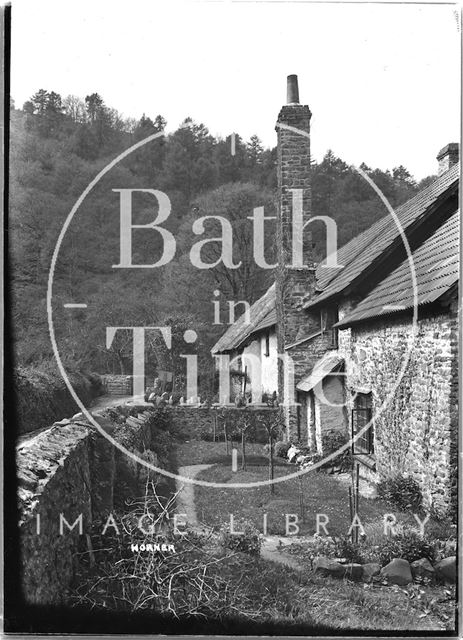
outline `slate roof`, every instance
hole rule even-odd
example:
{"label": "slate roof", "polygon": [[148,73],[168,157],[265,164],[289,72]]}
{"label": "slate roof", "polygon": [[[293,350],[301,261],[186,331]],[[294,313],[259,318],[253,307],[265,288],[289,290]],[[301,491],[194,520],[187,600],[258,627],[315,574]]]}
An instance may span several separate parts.
{"label": "slate roof", "polygon": [[296,388],[301,391],[307,392],[312,389],[328,375],[340,366],[344,362],[343,358],[336,354],[331,352],[327,352],[323,356],[320,361],[316,363],[311,373],[297,384]]}
{"label": "slate roof", "polygon": [[[344,268],[336,269],[319,264],[316,269],[316,288],[319,293],[314,297],[308,298],[304,306],[308,308],[339,294],[373,264],[375,260],[395,242],[401,242],[400,232],[391,215],[389,213],[338,250],[337,260]],[[449,246],[454,246],[456,229],[455,215],[424,244],[428,249],[417,249],[413,255],[419,281],[419,305],[437,299],[450,286],[458,266],[451,258]],[[407,286],[410,270],[407,260],[384,280],[358,305],[353,313],[338,323],[339,327],[351,322],[412,307],[413,301]],[[230,351],[237,348],[252,334],[276,324],[275,283],[266,293],[250,307],[251,321],[248,325],[244,314],[226,331],[212,349],[212,354]],[[403,230],[406,231],[426,217],[430,207],[440,199],[445,199],[450,191],[458,188],[460,163],[457,163],[411,199],[396,209],[395,213]],[[442,277],[435,279],[436,265],[432,276],[432,259],[429,251],[437,261],[449,260],[448,265],[441,268]],[[446,254],[439,257],[439,237],[444,243],[444,235],[447,248],[441,250]],[[402,286],[400,302],[394,287]],[[452,255],[458,256],[458,246]],[[378,299],[378,294],[385,296],[384,300]],[[394,305],[400,305],[400,309],[392,309]]]}
{"label": "slate roof", "polygon": [[269,288],[266,293],[251,306],[249,312],[250,323],[246,322],[247,318],[245,313],[239,317],[237,321],[228,328],[211,350],[212,354],[222,353],[231,351],[237,348],[252,334],[276,324],[275,291],[275,282]]}
{"label": "slate roof", "polygon": [[[417,305],[434,302],[459,280],[460,212],[457,211],[427,240],[412,253],[417,285]],[[370,318],[401,311],[412,308],[414,303],[413,284],[409,261],[406,259],[371,291],[355,308],[350,314],[337,323],[337,327],[343,327]]]}
{"label": "slate roof", "polygon": [[[318,295],[307,300],[304,306],[309,308],[340,293],[347,287],[380,256],[395,241],[401,241],[400,232],[391,215],[388,214],[362,233],[351,240],[338,251],[337,260],[344,267],[340,269],[329,268],[319,265],[316,271],[317,281],[317,289],[322,291]],[[411,225],[418,223],[425,217],[428,210],[440,198],[445,198],[451,189],[457,189],[460,167],[459,162],[440,176],[427,187],[422,190],[411,199],[396,209],[395,213],[403,230],[407,231]]]}

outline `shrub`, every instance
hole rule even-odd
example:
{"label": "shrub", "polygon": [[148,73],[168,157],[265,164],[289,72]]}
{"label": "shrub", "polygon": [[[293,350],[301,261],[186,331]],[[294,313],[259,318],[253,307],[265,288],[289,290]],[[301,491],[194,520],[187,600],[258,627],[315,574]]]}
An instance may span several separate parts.
{"label": "shrub", "polygon": [[383,566],[395,558],[402,558],[411,562],[423,558],[427,558],[430,562],[434,561],[436,553],[435,545],[429,538],[420,536],[417,532],[412,529],[404,529],[403,533],[400,533],[395,536],[385,538],[377,547],[378,560]]}
{"label": "shrub", "polygon": [[[48,427],[56,420],[60,420],[81,411],[67,388],[55,362],[51,361],[45,361],[37,365],[25,367],[19,366],[12,371],[12,388],[16,417],[15,422],[17,426],[18,433],[25,433],[41,427]],[[82,373],[70,365],[67,369],[69,379],[74,389],[85,406],[89,406],[92,399],[100,393],[97,374]]]}
{"label": "shrub", "polygon": [[323,434],[322,439],[322,443],[323,451],[325,455],[329,455],[335,452],[348,442],[348,437],[344,432],[332,430]]}
{"label": "shrub", "polygon": [[418,483],[413,479],[399,476],[381,481],[377,486],[378,496],[382,498],[393,505],[402,510],[409,510],[407,509],[417,510],[421,507],[422,501],[422,496]]}
{"label": "shrub", "polygon": [[370,547],[374,547],[383,543],[385,539],[384,526],[384,522],[382,518],[380,518],[371,522],[367,522],[364,524],[364,528],[366,544]]}
{"label": "shrub", "polygon": [[431,541],[434,546],[436,555],[436,559],[443,558],[455,555],[457,550],[456,527],[449,519],[441,519],[439,520],[430,520],[425,526],[426,537]]}
{"label": "shrub", "polygon": [[354,563],[361,563],[363,559],[360,548],[360,545],[352,542],[348,537],[344,537],[336,540],[336,549],[337,557],[344,558],[349,562]]}
{"label": "shrub", "polygon": [[316,558],[321,556],[332,559],[344,558],[348,562],[362,563],[363,559],[360,549],[360,545],[352,543],[348,537],[322,536],[318,534],[314,534],[313,539],[301,544],[290,545],[297,550],[299,555],[308,560],[312,565]]}
{"label": "shrub", "polygon": [[322,536],[315,534],[312,541],[307,542],[307,550],[310,558],[313,559],[319,556],[324,556],[330,558],[337,557],[336,541],[334,537]]}
{"label": "shrub", "polygon": [[[164,407],[157,407],[154,411],[150,409],[150,426],[163,431],[167,431],[172,423],[171,416],[168,409]],[[135,416],[139,410],[135,408]]]}
{"label": "shrub", "polygon": [[[200,440],[208,442],[212,442],[213,440],[213,433],[209,430],[205,430],[200,433]],[[219,433],[215,435],[221,437],[224,434]]]}
{"label": "shrub", "polygon": [[171,435],[157,428],[152,429],[151,442],[151,449],[157,456],[161,464],[168,460],[170,453],[172,449],[172,440]]}
{"label": "shrub", "polygon": [[291,443],[282,441],[277,441],[274,446],[274,450],[275,456],[282,458],[286,458],[287,457],[287,453],[291,445]]}
{"label": "shrub", "polygon": [[247,404],[246,400],[242,394],[240,393],[241,394],[237,394],[234,401],[236,407],[245,407]]}
{"label": "shrub", "polygon": [[457,555],[457,542],[456,538],[449,538],[444,540],[440,539],[431,539],[434,546],[436,560],[445,558]]}
{"label": "shrub", "polygon": [[228,525],[221,526],[219,537],[219,542],[222,547],[230,550],[242,552],[252,555],[259,555],[262,542],[261,536],[258,530],[252,522],[245,520],[235,525],[235,530],[244,532],[242,533],[231,533]]}
{"label": "shrub", "polygon": [[[323,457],[326,457],[339,451],[339,449],[347,443],[349,439],[345,432],[332,430],[322,435]],[[346,471],[352,469],[352,455],[350,447],[341,452],[340,454],[330,461],[327,465],[339,465],[342,470]]]}
{"label": "shrub", "polygon": [[183,395],[179,392],[174,392],[170,395],[172,395],[172,399],[173,405],[178,405],[182,396]]}

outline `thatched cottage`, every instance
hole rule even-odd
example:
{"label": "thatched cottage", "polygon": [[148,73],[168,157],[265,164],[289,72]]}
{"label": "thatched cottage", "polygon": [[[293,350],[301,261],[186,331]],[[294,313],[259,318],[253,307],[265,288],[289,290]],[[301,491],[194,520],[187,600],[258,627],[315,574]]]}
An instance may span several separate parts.
{"label": "thatched cottage", "polygon": [[[299,104],[296,76],[288,77],[288,104],[281,109],[277,122],[279,206],[278,219],[278,264],[275,284],[250,309],[251,322],[238,321],[229,328],[212,350],[216,354],[228,352],[246,359],[246,348],[261,357],[263,374],[250,375],[254,399],[275,385],[285,407],[288,437],[297,439],[322,452],[324,430],[341,430],[353,438],[353,449],[365,475],[374,480],[400,474],[417,479],[427,507],[446,514],[456,503],[457,488],[458,386],[458,294],[460,219],[458,205],[459,171],[458,144],[450,143],[438,153],[439,175],[435,181],[393,212],[386,215],[337,252],[337,266],[313,263],[309,228],[304,228],[303,262],[294,266],[293,253],[295,209],[306,226],[311,217],[310,142],[310,107]],[[294,376],[294,385],[287,383]]]}

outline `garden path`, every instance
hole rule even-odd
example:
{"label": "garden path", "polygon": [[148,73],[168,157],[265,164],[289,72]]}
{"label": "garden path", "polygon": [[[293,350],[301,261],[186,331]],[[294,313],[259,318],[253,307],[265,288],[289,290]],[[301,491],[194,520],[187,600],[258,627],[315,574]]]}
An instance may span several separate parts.
{"label": "garden path", "polygon": [[193,479],[200,472],[212,466],[211,464],[196,464],[194,465],[180,466],[178,469],[178,475],[176,478],[177,502],[177,514],[186,514],[186,520],[189,526],[195,529],[205,530],[208,527],[199,523],[196,512],[194,501],[194,484],[182,482],[180,476]]}
{"label": "garden path", "polygon": [[[186,514],[186,520],[191,527],[199,531],[208,531],[208,526],[198,522],[194,501],[194,485],[192,484],[183,482],[179,476],[187,477],[192,479],[200,472],[212,466],[211,464],[196,464],[179,467],[176,480],[177,498],[177,513]],[[263,538],[261,550],[261,556],[266,559],[289,567],[298,570],[302,570],[301,564],[293,557],[283,551],[284,546],[288,545],[297,541],[295,535],[289,539],[275,535],[268,535]]]}

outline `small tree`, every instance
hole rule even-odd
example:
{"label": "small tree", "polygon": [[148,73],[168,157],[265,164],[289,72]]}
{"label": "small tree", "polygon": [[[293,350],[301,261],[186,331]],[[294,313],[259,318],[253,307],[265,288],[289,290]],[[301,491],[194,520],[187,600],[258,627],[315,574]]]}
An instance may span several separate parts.
{"label": "small tree", "polygon": [[249,414],[247,409],[245,409],[242,415],[238,424],[238,428],[241,435],[241,442],[242,462],[241,466],[242,470],[246,470],[246,460],[245,456],[246,454],[245,450],[246,438],[246,432],[252,424],[251,417]]}
{"label": "small tree", "polygon": [[229,452],[228,434],[227,421],[227,414],[226,409],[223,409],[218,412],[217,417],[218,419],[222,420],[224,435],[224,439],[226,450],[226,454],[230,453]]}
{"label": "small tree", "polygon": [[281,436],[281,432],[284,427],[284,419],[281,411],[273,412],[273,411],[258,417],[259,422],[263,425],[266,431],[268,440],[269,450],[269,472],[270,490],[271,494],[275,494],[275,489],[273,481],[274,477],[274,443]]}

